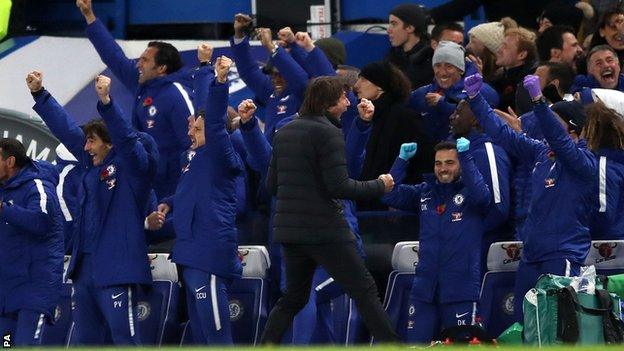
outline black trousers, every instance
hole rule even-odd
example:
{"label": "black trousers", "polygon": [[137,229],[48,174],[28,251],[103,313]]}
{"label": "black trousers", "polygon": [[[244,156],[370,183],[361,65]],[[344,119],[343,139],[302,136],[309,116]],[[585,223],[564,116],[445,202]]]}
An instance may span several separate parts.
{"label": "black trousers", "polygon": [[390,321],[379,299],[377,287],[363,260],[358,254],[354,242],[340,242],[316,245],[283,244],[283,257],[286,269],[286,293],[278,301],[271,311],[262,336],[261,343],[279,344],[284,333],[292,323],[294,317],[308,302],[313,276],[317,265],[322,266],[356,303],[358,311],[367,327],[378,342],[399,342],[398,336],[393,329]]}

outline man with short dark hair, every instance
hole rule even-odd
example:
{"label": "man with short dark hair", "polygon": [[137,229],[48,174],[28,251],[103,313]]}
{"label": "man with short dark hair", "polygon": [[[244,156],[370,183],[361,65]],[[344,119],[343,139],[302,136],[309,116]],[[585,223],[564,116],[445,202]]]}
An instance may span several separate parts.
{"label": "man with short dark hair", "polygon": [[607,45],[598,45],[591,49],[587,56],[587,75],[577,75],[574,80],[571,90],[573,93],[580,92],[589,96],[591,95],[591,89],[595,88],[612,89],[624,91],[624,78],[621,72],[620,62],[617,54],[613,48]]}
{"label": "man with short dark hair", "polygon": [[13,336],[11,342],[16,346],[28,346],[41,345],[44,330],[54,322],[55,310],[61,290],[64,251],[63,222],[55,188],[59,176],[53,165],[43,161],[38,162],[28,158],[24,147],[19,140],[4,138],[0,140],[0,240],[3,252],[0,256],[0,332]]}
{"label": "man with short dark hair", "polygon": [[[435,146],[434,176],[417,185],[400,185],[382,198],[383,202],[394,208],[420,213],[420,240],[419,260],[409,296],[409,301],[406,334],[408,343],[429,344],[442,329],[460,325],[476,325],[477,302],[479,297],[481,240],[484,234],[485,217],[492,202],[492,194],[475,164],[470,149],[470,141],[462,137],[455,142],[441,142]],[[400,182],[404,178],[406,163],[417,151],[417,143],[407,143],[403,145],[390,173]]]}
{"label": "man with short dark hair", "polygon": [[583,50],[576,37],[572,28],[567,26],[556,25],[548,28],[537,38],[536,43],[539,59],[544,62],[549,62],[562,63],[568,66],[575,71],[577,70],[576,60],[582,55]]}
{"label": "man with short dark hair", "polygon": [[339,119],[349,105],[342,81],[337,77],[320,77],[312,80],[308,88],[298,117],[281,128],[274,138],[274,146],[267,177],[267,190],[277,197],[274,225],[274,241],[282,244],[283,254],[286,270],[286,293],[276,304],[269,316],[262,338],[263,343],[279,343],[294,317],[308,302],[313,275],[318,265],[322,266],[327,272],[355,301],[360,315],[374,337],[381,342],[394,342],[398,339],[380,302],[376,285],[356,248],[355,239],[344,217],[341,199],[366,200],[380,197],[393,187],[392,177],[387,174],[380,175],[378,179],[367,181],[357,181],[349,178],[346,165],[344,139],[339,127]]}
{"label": "man with short dark hair", "polygon": [[76,4],[85,18],[87,25],[86,34],[102,60],[135,96],[135,103],[132,116],[132,124],[137,131],[145,132],[152,136],[157,143],[160,156],[157,176],[154,182],[154,189],[159,200],[174,193],[179,178],[180,156],[189,146],[187,135],[187,118],[195,113],[190,72],[184,69],[180,55],[176,48],[168,43],[153,40],[137,60],[127,58],[123,51],[100,20],[96,18],[92,8],[91,0],[77,0]]}
{"label": "man with short dark hair", "polygon": [[431,59],[433,54],[433,50],[430,46],[427,31],[427,18],[423,8],[416,4],[406,3],[395,6],[390,12],[387,31],[391,46],[392,46],[386,58],[386,60],[398,66],[406,75],[409,79],[412,85],[412,90],[429,83],[433,77],[433,73],[431,69]]}
{"label": "man with short dark hair", "polygon": [[444,41],[451,41],[463,47],[464,39],[464,30],[463,26],[456,22],[445,22],[447,23],[438,24],[432,28],[431,37],[430,45],[435,52],[437,46],[439,42]]}
{"label": "man with short dark hair", "polygon": [[152,283],[144,226],[145,215],[153,180],[157,171],[158,155],[156,143],[150,135],[135,131],[110,96],[110,77],[98,76],[96,80],[96,90],[99,100],[97,107],[103,119],[90,122],[82,130],[42,85],[43,78],[40,72],[34,71],[28,74],[26,81],[36,103],[33,108],[45,122],[52,132],[78,160],[83,169],[79,197],[80,206],[72,239],[72,257],[66,276],[73,281],[72,316],[74,323],[72,342],[78,344],[99,345],[112,342],[118,345],[140,344],[137,315],[136,294],[138,285],[148,285]]}

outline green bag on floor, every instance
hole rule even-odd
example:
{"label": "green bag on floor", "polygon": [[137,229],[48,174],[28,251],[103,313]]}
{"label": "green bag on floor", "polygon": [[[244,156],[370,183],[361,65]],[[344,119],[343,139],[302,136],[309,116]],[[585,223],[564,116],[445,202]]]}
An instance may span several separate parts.
{"label": "green bag on floor", "polygon": [[530,290],[525,296],[523,305],[524,317],[524,342],[539,346],[567,343],[582,344],[588,345],[620,342],[624,336],[618,323],[620,312],[619,299],[602,289],[600,282],[596,281],[596,293],[592,295],[585,293],[577,293],[570,285],[572,278],[549,274],[540,277],[535,288]]}
{"label": "green bag on floor", "polygon": [[517,322],[513,324],[500,334],[496,340],[498,344],[512,345],[515,344],[523,344],[522,338],[523,326]]}
{"label": "green bag on floor", "polygon": [[617,295],[621,298],[624,299],[624,274],[617,274],[619,275],[614,275],[608,276],[608,284],[607,284],[609,292]]}

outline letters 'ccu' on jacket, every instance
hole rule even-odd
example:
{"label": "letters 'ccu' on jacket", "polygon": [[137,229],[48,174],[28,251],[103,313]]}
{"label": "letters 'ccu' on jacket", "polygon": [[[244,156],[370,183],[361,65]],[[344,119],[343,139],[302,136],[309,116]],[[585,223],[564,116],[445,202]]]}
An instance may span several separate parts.
{"label": "letters 'ccu' on jacket", "polygon": [[237,209],[236,188],[237,178],[243,173],[243,164],[233,146],[225,126],[228,95],[228,85],[215,82],[209,87],[208,102],[210,109],[206,110],[205,125],[205,136],[206,144],[196,149],[192,159],[182,173],[173,201],[173,222],[176,234],[172,260],[178,264],[198,269],[227,278],[240,277],[242,270],[237,251],[237,231],[235,222]]}
{"label": "letters 'ccu' on jacket", "polygon": [[2,254],[0,254],[0,313],[10,313],[25,309],[43,313],[50,317],[54,316],[54,309],[60,295],[62,278],[64,246],[63,239],[63,220],[55,191],[58,175],[53,165],[43,161],[32,161],[0,187],[0,198],[4,203],[0,215],[0,241],[2,245]]}
{"label": "letters 'ccu' on jacket", "polygon": [[479,93],[475,98],[470,100],[470,105],[480,124],[493,141],[502,147],[512,156],[534,165],[531,181],[531,198],[526,221],[519,235],[525,244],[522,259],[528,262],[537,262],[555,259],[568,259],[574,262],[583,263],[588,253],[590,244],[589,225],[591,211],[593,206],[592,197],[596,191],[595,180],[597,176],[597,165],[594,155],[586,149],[584,141],[575,144],[545,103],[535,105],[534,111],[548,144],[528,138],[515,132],[500,120]]}
{"label": "letters 'ccu' on jacket", "polygon": [[[152,280],[147,255],[147,247],[144,229],[144,221],[153,179],[156,173],[158,158],[157,146],[152,137],[145,133],[137,133],[129,124],[113,100],[108,105],[98,104],[98,111],[105,121],[113,146],[100,166],[93,166],[91,156],[83,149],[86,138],[82,130],[50,94],[43,89],[33,95],[36,102],[33,108],[42,118],[53,133],[78,160],[84,170],[78,195],[80,205],[72,241],[72,258],[67,274],[68,278],[73,279],[73,273],[78,260],[81,255],[86,235],[94,235],[92,256],[93,264],[93,279],[96,286],[105,286],[138,283],[139,284],[151,284]],[[92,195],[99,212],[84,213],[87,190]],[[96,233],[84,233],[82,228],[98,228]],[[85,186],[92,183],[98,184],[95,189],[86,190]],[[88,176],[97,177],[95,181],[85,180]]]}
{"label": "letters 'ccu' on jacket", "polygon": [[[469,152],[458,153],[462,170],[462,179],[448,184],[439,183],[431,174],[424,183],[416,185],[396,185],[393,190],[382,198],[383,202],[392,207],[420,213],[420,237],[419,262],[416,268],[412,289],[412,294],[422,301],[433,302],[438,288],[440,303],[478,300],[480,284],[481,244],[484,233],[484,219],[491,202],[491,192],[477,169]],[[405,172],[406,161],[397,158],[391,172],[396,181],[400,183]]]}
{"label": "letters 'ccu' on jacket", "polygon": [[147,133],[153,137],[157,144],[160,157],[157,176],[154,182],[154,186],[158,199],[174,193],[179,175],[179,156],[191,145],[187,135],[188,117],[194,113],[191,73],[184,68],[176,72],[152,79],[139,85],[139,71],[136,66],[137,60],[128,59],[99,19],[87,26],[86,33],[102,60],[122,83],[133,93],[135,98],[132,116],[132,124],[138,131]]}
{"label": "letters 'ccu' on jacket", "polygon": [[277,68],[287,84],[284,90],[279,95],[275,94],[274,88],[270,77],[262,72],[257,63],[252,57],[248,37],[244,37],[239,43],[235,37],[230,40],[233,58],[236,64],[240,77],[254,93],[258,102],[265,106],[265,116],[258,116],[265,124],[264,134],[271,143],[278,122],[283,119],[294,114],[298,111],[303,99],[309,76],[284,48],[278,47],[271,59],[272,64]]}
{"label": "letters 'ccu' on jacket", "polygon": [[344,139],[340,129],[335,122],[326,117],[318,116],[299,116],[279,130],[275,135],[273,151],[267,177],[267,188],[269,193],[277,197],[277,202],[274,219],[274,241],[280,243],[308,244],[353,241],[354,237],[344,216],[342,199],[371,199],[380,197],[384,192],[384,185],[381,180],[357,181],[349,178],[345,157],[345,148]]}
{"label": "letters 'ccu' on jacket", "polygon": [[[467,98],[464,88],[463,78],[448,89],[442,89],[435,80],[430,84],[424,86],[417,89],[412,92],[409,100],[409,106],[421,115],[426,132],[433,142],[437,142],[448,139],[450,135],[449,118],[454,112],[459,101]],[[499,97],[495,90],[487,84],[482,85],[481,92],[491,106],[497,106],[499,102]],[[437,93],[443,96],[435,107],[429,106],[426,102],[425,96],[429,93]]]}

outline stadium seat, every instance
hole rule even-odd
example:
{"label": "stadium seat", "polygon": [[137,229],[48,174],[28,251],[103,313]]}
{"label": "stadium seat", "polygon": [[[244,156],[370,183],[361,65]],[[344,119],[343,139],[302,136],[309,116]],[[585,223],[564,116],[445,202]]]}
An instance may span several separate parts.
{"label": "stadium seat", "polygon": [[419,241],[405,241],[396,244],[392,255],[392,264],[393,270],[389,276],[388,283],[385,295],[384,307],[389,316],[394,328],[400,337],[401,340],[405,340],[407,323],[408,301],[416,266],[418,262]]}
{"label": "stadium seat", "polygon": [[[243,275],[241,279],[234,280],[229,290],[229,303],[231,327],[234,344],[250,344],[254,345],[258,342],[268,314],[268,284],[266,280],[271,263],[268,252],[264,246],[239,246],[238,251],[243,269]],[[192,333],[190,322],[181,324],[182,334],[180,346],[193,344]]]}
{"label": "stadium seat", "polygon": [[142,345],[159,345],[174,343],[179,340],[177,319],[178,315],[178,303],[180,291],[177,268],[175,264],[169,260],[169,254],[165,253],[156,253],[148,255],[150,262],[150,266],[153,282],[152,288],[140,289],[137,292],[137,317]]}
{"label": "stadium seat", "polygon": [[480,295],[479,314],[483,325],[492,337],[496,337],[501,334],[504,330],[514,323],[514,294],[515,276],[520,262],[522,250],[522,242],[516,241],[508,242],[496,242],[490,245],[487,257],[487,264],[488,270],[483,279]]}
{"label": "stadium seat", "polygon": [[611,275],[624,273],[624,240],[602,240],[598,241],[592,241],[589,253],[584,265],[595,265],[597,274],[606,275]]}
{"label": "stadium seat", "polygon": [[54,325],[44,328],[42,335],[42,344],[50,346],[52,345],[57,346],[67,345],[69,338],[69,333],[72,326],[71,304],[72,284],[71,280],[65,281],[65,277],[70,261],[70,256],[64,256],[63,281],[60,299],[56,307],[54,317]]}

